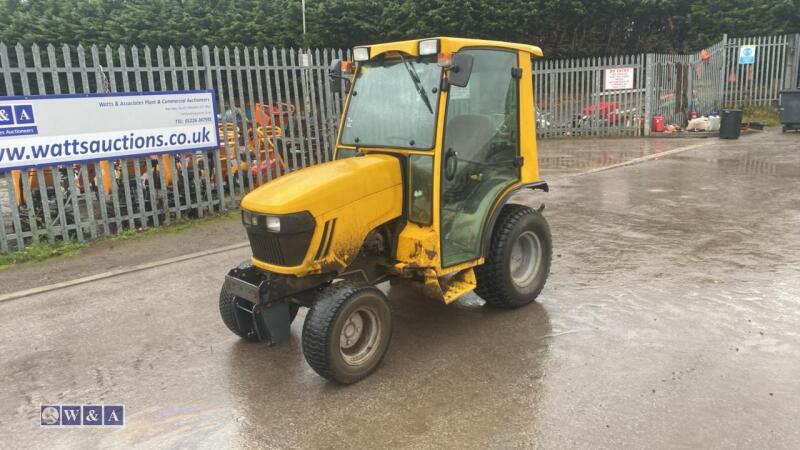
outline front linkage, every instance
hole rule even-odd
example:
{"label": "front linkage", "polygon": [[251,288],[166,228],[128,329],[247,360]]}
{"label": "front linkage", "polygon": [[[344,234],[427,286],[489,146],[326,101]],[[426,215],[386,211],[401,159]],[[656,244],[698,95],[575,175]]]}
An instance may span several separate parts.
{"label": "front linkage", "polygon": [[[251,339],[267,342],[273,345],[285,341],[290,333],[290,325],[300,305],[308,306],[313,301],[310,297],[319,287],[327,285],[333,278],[333,274],[313,275],[302,277],[297,277],[264,272],[252,266],[248,261],[227,272],[221,295],[220,305],[231,309],[229,319],[225,322],[235,333]],[[228,301],[231,305],[222,305]]]}

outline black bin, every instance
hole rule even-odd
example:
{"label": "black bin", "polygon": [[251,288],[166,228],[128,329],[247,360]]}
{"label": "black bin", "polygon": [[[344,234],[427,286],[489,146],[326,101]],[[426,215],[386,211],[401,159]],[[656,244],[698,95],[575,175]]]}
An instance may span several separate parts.
{"label": "black bin", "polygon": [[719,136],[722,139],[738,139],[740,135],[741,130],[742,114],[741,110],[726,109],[721,111],[720,119],[721,117]]}
{"label": "black bin", "polygon": [[783,131],[800,129],[800,89],[796,90],[788,90],[780,92],[779,111],[780,109],[780,123],[781,121]]}

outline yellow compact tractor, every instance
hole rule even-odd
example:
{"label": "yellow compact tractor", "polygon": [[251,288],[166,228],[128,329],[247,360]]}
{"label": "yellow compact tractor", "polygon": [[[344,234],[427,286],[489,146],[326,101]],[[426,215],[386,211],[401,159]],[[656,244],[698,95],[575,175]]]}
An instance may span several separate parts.
{"label": "yellow compact tractor", "polygon": [[222,319],[232,332],[245,339],[276,343],[288,338],[291,323],[301,306],[309,308],[302,331],[302,345],[306,360],[319,375],[343,383],[354,383],[375,370],[387,350],[392,330],[391,312],[385,293],[375,285],[384,282],[415,284],[425,296],[449,304],[473,289],[490,307],[515,308],[531,303],[541,292],[548,276],[552,251],[550,229],[539,210],[508,202],[512,195],[526,189],[549,190],[539,177],[535,128],[532,59],[543,55],[537,46],[502,42],[444,37],[354,47],[354,62],[334,61],[330,70],[332,90],[348,89],[339,129],[334,160],[285,175],[261,186],[242,199],[242,217],[254,256],[228,273],[218,301]]}

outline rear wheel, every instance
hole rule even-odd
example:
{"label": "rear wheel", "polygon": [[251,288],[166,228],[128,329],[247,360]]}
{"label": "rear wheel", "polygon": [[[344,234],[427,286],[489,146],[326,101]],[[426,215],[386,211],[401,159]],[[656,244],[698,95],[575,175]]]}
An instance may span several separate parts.
{"label": "rear wheel", "polygon": [[[221,317],[228,329],[238,336],[249,341],[259,341],[258,333],[256,332],[254,318],[252,312],[255,305],[251,302],[240,297],[234,295],[229,292],[223,286],[219,296],[219,308]],[[290,323],[293,322],[299,310],[299,305],[289,302],[289,317]],[[249,269],[253,265],[248,261],[242,263],[237,267],[240,269]]]}
{"label": "rear wheel", "polygon": [[388,348],[392,329],[390,308],[386,296],[377,288],[369,285],[345,282],[341,282],[323,289],[307,315],[303,330],[302,346],[305,357],[310,366],[322,377],[344,384],[349,384],[359,381],[375,370],[380,363]]}
{"label": "rear wheel", "polygon": [[528,304],[535,300],[543,288],[549,274],[552,252],[552,244],[549,226],[540,212],[522,205],[509,204],[504,206],[494,228],[488,254],[483,265],[476,268],[477,287],[475,291],[490,307],[515,308]]}

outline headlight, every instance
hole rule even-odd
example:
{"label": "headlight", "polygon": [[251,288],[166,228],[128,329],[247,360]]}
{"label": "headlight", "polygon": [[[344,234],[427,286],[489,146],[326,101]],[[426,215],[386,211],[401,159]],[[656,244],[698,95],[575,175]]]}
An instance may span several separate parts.
{"label": "headlight", "polygon": [[281,232],[281,221],[279,217],[273,216],[266,216],[266,227],[269,231],[277,233]]}
{"label": "headlight", "polygon": [[439,39],[431,39],[429,40],[424,40],[419,42],[419,52],[418,52],[420,56],[433,55],[439,52]]}
{"label": "headlight", "polygon": [[277,216],[267,216],[245,210],[242,210],[242,221],[244,225],[252,227],[264,227],[269,231],[277,233],[281,232],[281,219]]}
{"label": "headlight", "polygon": [[246,210],[242,210],[242,222],[248,228],[248,232],[261,230],[273,233],[289,234],[309,232],[314,230],[315,222],[311,214],[306,211],[289,214],[263,214]]}
{"label": "headlight", "polygon": [[355,47],[353,50],[353,54],[354,60],[359,62],[368,61],[370,58],[370,51],[369,47]]}

